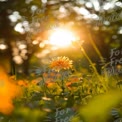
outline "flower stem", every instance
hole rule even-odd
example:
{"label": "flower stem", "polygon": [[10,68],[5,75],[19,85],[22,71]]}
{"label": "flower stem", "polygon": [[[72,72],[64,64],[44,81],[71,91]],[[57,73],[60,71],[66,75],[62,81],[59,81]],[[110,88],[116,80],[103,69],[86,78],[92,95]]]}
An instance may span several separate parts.
{"label": "flower stem", "polygon": [[96,68],[91,60],[81,45],[81,50],[83,53],[85,57],[86,57],[94,71],[97,75],[99,75],[96,69]]}

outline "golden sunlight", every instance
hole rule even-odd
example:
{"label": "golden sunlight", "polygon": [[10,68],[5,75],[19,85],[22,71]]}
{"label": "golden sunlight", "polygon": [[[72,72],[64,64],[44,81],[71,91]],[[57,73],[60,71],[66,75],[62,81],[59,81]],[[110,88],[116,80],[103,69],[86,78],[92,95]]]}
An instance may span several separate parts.
{"label": "golden sunlight", "polygon": [[74,35],[71,31],[63,29],[58,29],[60,28],[56,29],[55,30],[51,35],[49,38],[49,43],[52,45],[59,47],[66,47],[71,45],[73,43],[71,42],[75,40],[75,36]]}

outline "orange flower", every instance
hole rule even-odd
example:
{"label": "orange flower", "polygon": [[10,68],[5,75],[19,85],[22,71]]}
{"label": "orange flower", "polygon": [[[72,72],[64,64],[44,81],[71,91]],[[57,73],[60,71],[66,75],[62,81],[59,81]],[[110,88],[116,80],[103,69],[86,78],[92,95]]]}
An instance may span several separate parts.
{"label": "orange flower", "polygon": [[48,73],[43,73],[43,77],[48,77]]}
{"label": "orange flower", "polygon": [[57,57],[56,59],[52,59],[51,63],[50,64],[50,68],[52,68],[54,70],[59,72],[59,71],[64,69],[64,70],[72,68],[72,60],[69,60],[69,58],[64,56],[65,57]]}
{"label": "orange flower", "polygon": [[75,90],[76,88],[77,87],[73,86],[74,82],[68,82],[67,81],[66,86],[69,90]]}
{"label": "orange flower", "polygon": [[79,79],[76,77],[71,77],[71,79],[70,77],[68,81],[70,81],[66,83],[66,86],[70,89],[74,88],[73,87],[72,85],[75,83],[79,82]]}
{"label": "orange flower", "polygon": [[35,79],[31,81],[31,84],[36,85],[43,79],[39,77],[40,78]]}
{"label": "orange flower", "polygon": [[13,104],[11,103],[13,102],[8,99],[4,98],[1,102],[0,100],[0,112],[4,114],[10,114],[14,108]]}
{"label": "orange flower", "polygon": [[69,89],[70,86],[71,88],[72,82],[67,82],[66,85]]}
{"label": "orange flower", "polygon": [[56,75],[56,73],[52,72],[50,74],[51,78],[52,77]]}
{"label": "orange flower", "polygon": [[54,88],[55,83],[53,82],[47,82],[46,85],[48,88]]}
{"label": "orange flower", "polygon": [[22,80],[19,80],[17,84],[20,86],[26,86],[24,87],[28,86],[28,83]]}
{"label": "orange flower", "polygon": [[79,82],[79,78],[77,77],[70,77],[69,80],[71,82]]}
{"label": "orange flower", "polygon": [[11,111],[12,113],[12,111],[14,107],[12,103],[13,98],[15,98],[19,93],[19,87],[15,85],[12,81],[12,79],[8,77],[7,73],[3,70],[4,69],[0,67],[0,112],[2,112],[4,114],[9,114]]}

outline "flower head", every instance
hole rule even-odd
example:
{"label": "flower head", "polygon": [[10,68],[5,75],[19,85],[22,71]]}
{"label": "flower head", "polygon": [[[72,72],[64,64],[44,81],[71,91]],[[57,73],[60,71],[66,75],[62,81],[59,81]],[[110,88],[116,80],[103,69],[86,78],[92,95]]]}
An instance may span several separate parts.
{"label": "flower head", "polygon": [[67,57],[63,56],[65,57],[60,56],[62,57],[58,57],[54,59],[53,58],[50,64],[50,68],[52,68],[54,70],[59,72],[59,71],[64,69],[65,70],[72,68],[72,60],[71,60]]}
{"label": "flower head", "polygon": [[49,88],[55,88],[56,84],[57,83],[51,82],[46,82],[46,86]]}
{"label": "flower head", "polygon": [[20,80],[19,79],[17,83],[20,87],[21,86],[27,87],[28,86],[28,82],[26,81]]}

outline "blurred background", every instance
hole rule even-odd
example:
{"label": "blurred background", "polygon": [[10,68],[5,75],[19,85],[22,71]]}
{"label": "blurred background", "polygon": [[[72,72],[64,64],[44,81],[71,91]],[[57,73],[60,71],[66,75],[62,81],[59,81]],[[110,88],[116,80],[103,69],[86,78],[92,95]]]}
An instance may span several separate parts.
{"label": "blurred background", "polygon": [[87,60],[83,55],[79,48],[81,44],[90,58],[95,64],[99,73],[101,66],[100,60],[101,55],[105,60],[105,62],[109,62],[111,49],[115,48],[119,49],[121,53],[118,58],[122,56],[122,10],[122,0],[0,0],[0,64],[6,69],[8,73],[12,75],[16,73],[25,76],[29,76],[30,72],[33,67],[40,67],[49,62],[52,57],[60,56],[67,56],[72,59],[77,70],[81,72],[81,69],[85,69],[89,70],[89,64]]}

